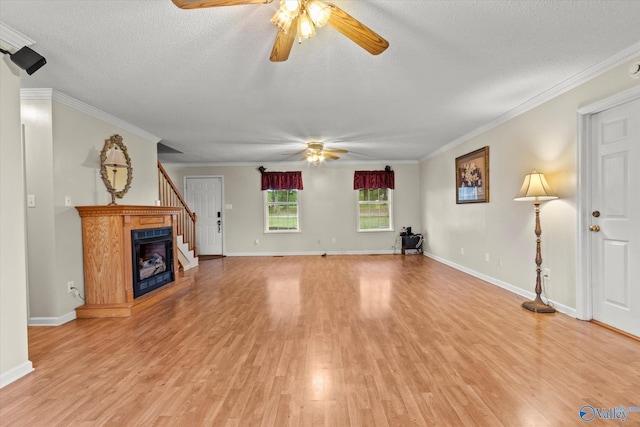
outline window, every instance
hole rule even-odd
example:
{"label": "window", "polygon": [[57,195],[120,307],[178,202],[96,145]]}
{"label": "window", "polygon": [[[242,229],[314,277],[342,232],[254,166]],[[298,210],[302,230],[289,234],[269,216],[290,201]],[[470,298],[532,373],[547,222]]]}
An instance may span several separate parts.
{"label": "window", "polygon": [[358,189],[358,231],[393,231],[392,212],[392,200],[393,190],[386,188],[381,188],[377,189]]}
{"label": "window", "polygon": [[265,190],[265,232],[300,232],[299,211],[299,194],[298,190]]}

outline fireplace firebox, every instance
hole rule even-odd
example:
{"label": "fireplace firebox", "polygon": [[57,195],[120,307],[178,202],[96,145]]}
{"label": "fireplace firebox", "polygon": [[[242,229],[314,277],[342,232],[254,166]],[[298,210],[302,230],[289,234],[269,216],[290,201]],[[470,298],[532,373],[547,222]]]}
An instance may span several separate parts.
{"label": "fireplace firebox", "polygon": [[162,228],[139,229],[131,231],[132,241],[133,291],[135,299],[174,280],[173,249],[173,244],[172,227],[160,227]]}

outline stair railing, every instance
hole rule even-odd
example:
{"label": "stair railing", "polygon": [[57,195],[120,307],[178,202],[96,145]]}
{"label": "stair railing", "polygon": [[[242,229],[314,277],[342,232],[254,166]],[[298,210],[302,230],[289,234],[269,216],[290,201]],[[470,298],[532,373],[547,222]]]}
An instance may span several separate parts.
{"label": "stair railing", "polygon": [[179,192],[160,162],[158,160],[159,198],[161,206],[173,206],[182,208],[178,215],[177,228],[178,235],[183,235],[183,241],[188,245],[189,250],[193,250],[194,256],[197,256],[196,245],[196,225],[197,217],[195,213],[190,210],[187,204]]}

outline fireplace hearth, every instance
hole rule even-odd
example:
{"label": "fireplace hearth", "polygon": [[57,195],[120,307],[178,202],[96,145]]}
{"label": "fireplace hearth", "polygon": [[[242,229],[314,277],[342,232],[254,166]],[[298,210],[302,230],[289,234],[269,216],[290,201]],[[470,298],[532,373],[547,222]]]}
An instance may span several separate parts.
{"label": "fireplace hearth", "polygon": [[134,298],[137,298],[151,291],[174,281],[173,248],[173,242],[172,227],[160,227],[162,228],[139,229],[131,231],[132,243],[133,288]]}

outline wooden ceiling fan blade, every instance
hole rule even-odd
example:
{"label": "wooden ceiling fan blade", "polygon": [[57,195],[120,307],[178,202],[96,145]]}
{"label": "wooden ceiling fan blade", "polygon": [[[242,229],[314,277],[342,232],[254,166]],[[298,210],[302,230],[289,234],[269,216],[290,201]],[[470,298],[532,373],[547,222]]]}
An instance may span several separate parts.
{"label": "wooden ceiling fan blade", "polygon": [[389,45],[388,41],[332,3],[327,3],[331,9],[331,14],[328,23],[338,31],[373,55],[377,55],[385,51]]}
{"label": "wooden ceiling fan blade", "polygon": [[272,51],[269,59],[273,62],[283,62],[287,60],[295,40],[296,32],[298,18],[295,18],[292,23],[289,32],[286,34],[278,30]]}
{"label": "wooden ceiling fan blade", "polygon": [[342,149],[325,149],[324,152],[333,153],[348,153],[348,150]]}
{"label": "wooden ceiling fan blade", "polygon": [[304,149],[306,150],[297,151],[299,152],[289,153],[285,153],[281,155],[288,156],[289,156],[301,154],[305,153],[308,150]]}
{"label": "wooden ceiling fan blade", "polygon": [[227,6],[231,6],[249,4],[264,4],[271,3],[272,0],[208,0],[204,1],[200,0],[172,0],[173,3],[178,7],[182,9],[194,9],[214,7]]}

